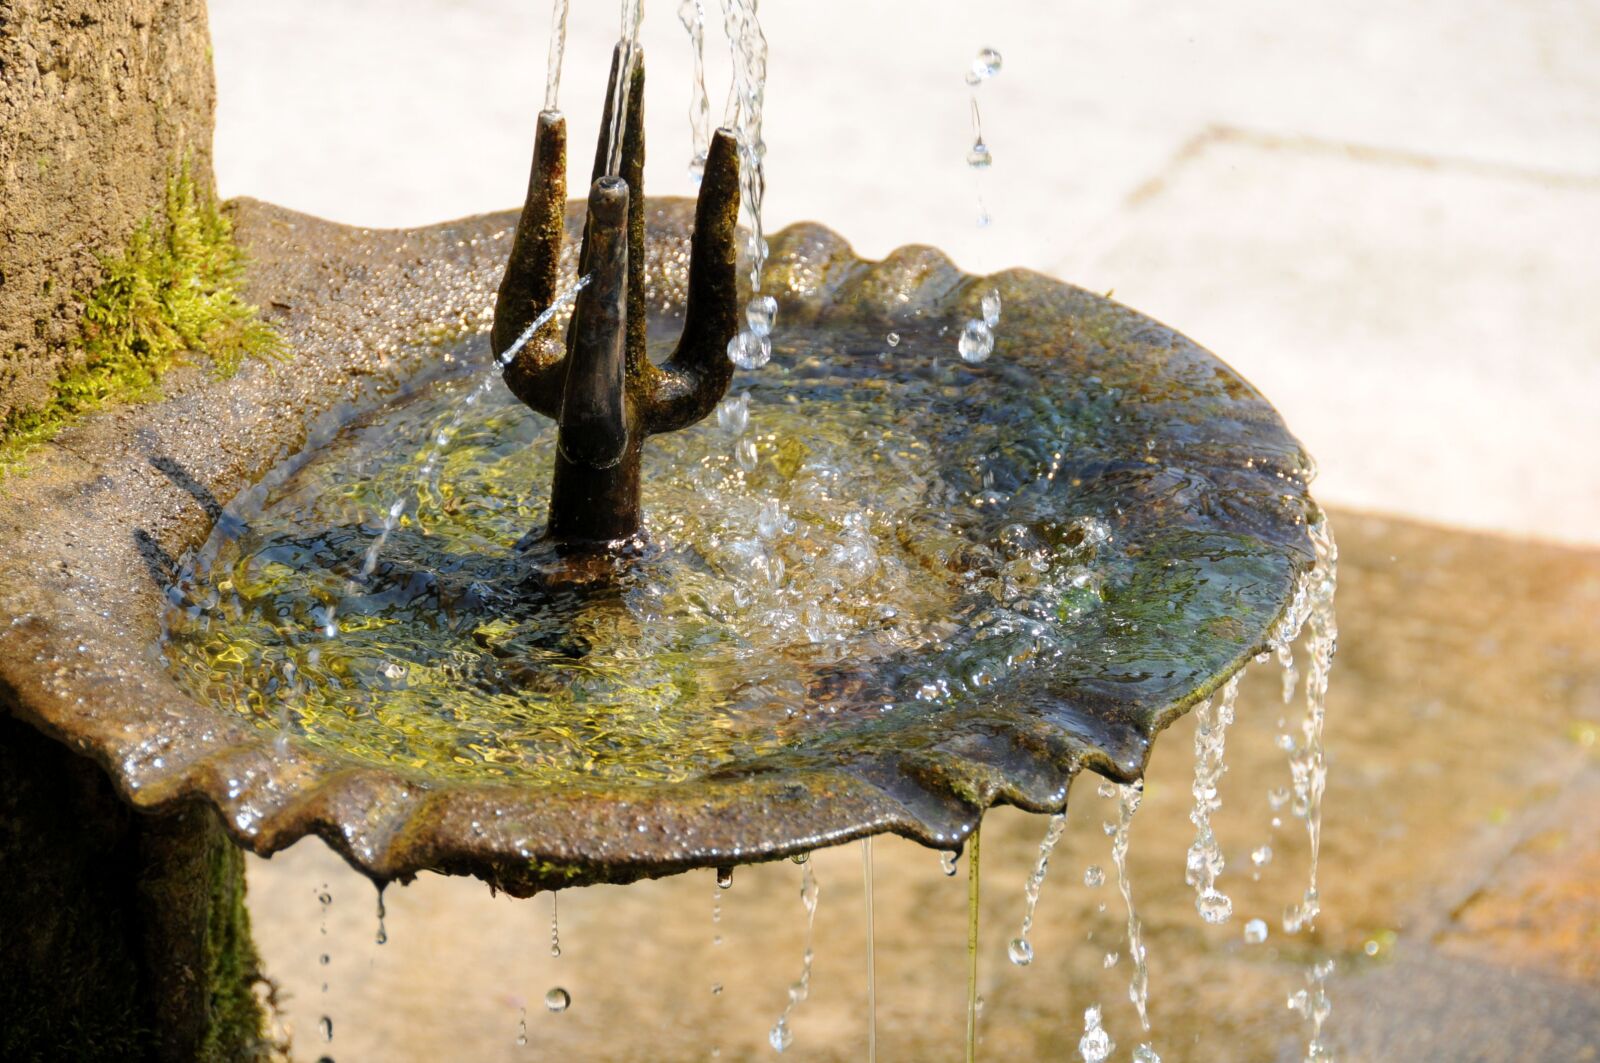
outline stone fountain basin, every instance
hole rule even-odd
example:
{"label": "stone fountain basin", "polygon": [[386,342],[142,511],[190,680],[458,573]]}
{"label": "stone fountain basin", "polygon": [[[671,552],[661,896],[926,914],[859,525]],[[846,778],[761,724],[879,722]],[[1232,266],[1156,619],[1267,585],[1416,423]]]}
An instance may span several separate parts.
{"label": "stone fountain basin", "polygon": [[[277,465],[436,371],[443,342],[485,330],[517,215],[507,212],[407,232],[352,229],[250,200],[232,203],[237,235],[252,254],[249,295],[287,340],[293,356],[219,381],[195,367],[170,374],[160,400],[103,412],[65,433],[0,489],[0,705],[102,765],[131,805],[153,811],[192,801],[211,804],[237,842],[265,857],[314,832],[378,884],[428,871],[473,875],[516,895],[591,882],[617,882],[790,855],[884,831],[956,850],[995,802],[1043,812],[1063,809],[1071,780],[1084,768],[1123,782],[1141,775],[1156,734],[1281,636],[1299,582],[1313,566],[1311,463],[1269,404],[1232,369],[1181,335],[1107,299],[1024,270],[971,278],[931,248],[903,248],[879,264],[860,260],[842,239],[817,225],[797,225],[772,238],[768,289],[779,296],[785,325],[922,330],[976,316],[983,293],[997,288],[1006,307],[999,349],[966,386],[981,387],[984,373],[1033,373],[1041,384],[1091,378],[1110,395],[1108,413],[1149,418],[1149,450],[1064,466],[1071,489],[1104,494],[1111,528],[1147,550],[1170,534],[1217,534],[1248,545],[1255,590],[1244,600],[1223,580],[1165,619],[1159,612],[1127,634],[1125,664],[1096,675],[1041,675],[970,712],[931,714],[916,740],[850,757],[800,756],[672,783],[545,787],[453,780],[367,763],[292,738],[284,751],[248,718],[190,699],[171,678],[159,647],[166,590],[233,500]],[[681,306],[692,202],[650,201],[648,265],[652,308]],[[569,209],[569,254],[582,220]]]}

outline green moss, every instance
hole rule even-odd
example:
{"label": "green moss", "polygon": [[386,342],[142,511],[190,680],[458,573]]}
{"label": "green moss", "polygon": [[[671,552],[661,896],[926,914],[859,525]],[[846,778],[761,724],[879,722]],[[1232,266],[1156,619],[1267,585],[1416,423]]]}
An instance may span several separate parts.
{"label": "green moss", "polygon": [[213,198],[194,182],[187,162],[167,184],[164,218],[149,217],[135,230],[121,255],[101,259],[105,277],[92,293],[78,296],[84,304],[79,341],[82,356],[57,381],[51,399],[40,409],[17,412],[0,427],[0,475],[17,465],[27,452],[45,442],[76,417],[111,402],[135,400],[150,395],[163,374],[194,352],[206,354],[216,374],[231,375],[248,355],[277,355],[283,350],[280,338],[238,294],[246,259],[234,240],[230,223]]}
{"label": "green moss", "polygon": [[209,1021],[197,1059],[208,1062],[223,1063],[262,1055],[265,1048],[263,1033],[265,1017],[253,987],[262,979],[260,960],[251,938],[249,916],[245,901],[244,861],[240,850],[224,837],[210,852],[209,880],[211,893],[206,948],[209,994]]}

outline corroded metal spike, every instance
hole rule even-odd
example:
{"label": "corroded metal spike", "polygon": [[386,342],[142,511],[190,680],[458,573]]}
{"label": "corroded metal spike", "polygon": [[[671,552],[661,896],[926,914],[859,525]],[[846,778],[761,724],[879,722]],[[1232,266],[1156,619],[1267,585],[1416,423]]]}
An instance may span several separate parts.
{"label": "corroded metal spike", "polygon": [[[558,421],[558,447],[547,536],[562,545],[605,544],[633,539],[639,532],[640,456],[646,435],[687,427],[706,416],[726,392],[734,371],[725,349],[737,330],[736,224],[739,198],[739,161],[733,134],[719,129],[713,142],[697,203],[684,330],[674,355],[659,368],[649,361],[645,343],[643,54],[620,45],[614,51],[579,258],[579,273],[591,279],[577,299],[562,355],[551,331],[529,341],[506,370],[506,382],[521,401]],[[501,287],[491,339],[496,355],[505,351],[554,297],[563,230],[565,129],[559,114],[541,114],[530,188]],[[618,173],[608,173],[617,81],[627,79]]]}

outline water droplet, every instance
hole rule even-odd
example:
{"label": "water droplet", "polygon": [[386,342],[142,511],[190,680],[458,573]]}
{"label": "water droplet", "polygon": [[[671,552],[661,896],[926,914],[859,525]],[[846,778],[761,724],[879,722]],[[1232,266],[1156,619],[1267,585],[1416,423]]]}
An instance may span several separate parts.
{"label": "water droplet", "polygon": [[1120,791],[1118,786],[1108,780],[1102,780],[1099,784],[1097,790],[1098,796],[1104,799],[1113,799],[1118,797]]}
{"label": "water droplet", "polygon": [[325,1042],[331,1042],[333,1035],[333,1023],[331,1017],[324,1015],[319,1022],[319,1027],[322,1037]]}
{"label": "water droplet", "polygon": [[992,165],[993,157],[990,149],[984,141],[978,140],[972,144],[966,157],[967,164],[974,169],[987,169]]}
{"label": "water droplet", "polygon": [[998,325],[1001,317],[1002,303],[1001,298],[997,290],[992,289],[981,299],[981,312],[984,321],[991,329]]}
{"label": "water droplet", "polygon": [[1196,907],[1202,919],[1209,924],[1216,925],[1227,921],[1232,915],[1232,901],[1226,895],[1214,889],[1210,889],[1202,892],[1196,899]]}
{"label": "water droplet", "polygon": [[712,994],[715,996],[721,995],[723,991],[723,987],[722,983],[718,982],[712,984],[711,989]]}
{"label": "water droplet", "polygon": [[325,953],[319,956],[319,963],[325,966],[330,964],[331,958],[329,954]]}
{"label": "water droplet", "polygon": [[1103,962],[1103,967],[1109,969],[1117,965],[1120,959],[1120,953],[1113,951],[1105,954]]}
{"label": "water droplet", "polygon": [[716,883],[719,888],[725,890],[731,888],[733,880],[733,871],[732,867],[718,867],[716,870]]}
{"label": "water droplet", "polygon": [[957,873],[958,869],[957,865],[959,858],[959,854],[954,851],[942,851],[940,855],[941,868],[944,874],[948,877],[954,877]]}
{"label": "water droplet", "polygon": [[900,333],[891,330],[886,336],[886,342],[889,347],[893,348],[898,346],[901,341]]}
{"label": "water droplet", "polygon": [[1267,939],[1269,931],[1267,923],[1263,919],[1256,918],[1247,922],[1244,928],[1244,939],[1246,943],[1254,945],[1263,943]]}
{"label": "water droplet", "polygon": [[558,986],[550,989],[544,996],[545,1005],[550,1012],[557,1013],[564,1012],[571,1004],[570,994],[563,988]]}
{"label": "water droplet", "polygon": [[1000,52],[992,47],[983,47],[974,58],[971,65],[971,73],[979,82],[990,79],[997,75],[1002,69],[1002,57]]}
{"label": "water droplet", "polygon": [[782,1053],[793,1044],[793,1034],[784,1019],[780,1018],[769,1032],[768,1040],[775,1051]]}
{"label": "water droplet", "polygon": [[1269,791],[1267,796],[1270,809],[1275,811],[1280,809],[1288,802],[1290,795],[1288,788],[1280,786]]}
{"label": "water droplet", "polygon": [[1101,1009],[1096,1005],[1085,1010],[1085,1032],[1079,1043],[1079,1052],[1086,1063],[1104,1063],[1115,1049],[1115,1044],[1101,1024]]}
{"label": "water droplet", "polygon": [[1141,1044],[1135,1050],[1132,1057],[1134,1063],[1161,1063],[1161,1058],[1150,1044]]}
{"label": "water droplet", "polygon": [[718,427],[736,436],[741,434],[747,429],[749,418],[749,394],[746,392],[734,397],[725,398],[717,407],[716,411]]}
{"label": "water droplet", "polygon": [[515,1043],[519,1046],[524,1046],[528,1043],[526,1020],[526,1008],[522,1008],[519,1014],[518,1032]]}
{"label": "water droplet", "polygon": [[803,865],[810,859],[810,852],[795,853],[790,859],[795,865]]}
{"label": "water droplet", "polygon": [[1008,947],[1008,955],[1012,963],[1018,966],[1027,966],[1033,961],[1033,950],[1031,945],[1026,939],[1018,937],[1011,940]]}
{"label": "water droplet", "polygon": [[1254,866],[1261,867],[1266,865],[1271,862],[1273,855],[1273,851],[1269,845],[1263,845],[1251,851],[1250,857]]}
{"label": "water droplet", "polygon": [[753,439],[746,437],[741,437],[735,449],[736,462],[743,471],[750,472],[754,470],[758,463],[757,445]]}
{"label": "water droplet", "polygon": [[989,357],[994,348],[994,337],[990,328],[982,321],[974,319],[968,321],[964,327],[958,343],[958,350],[963,360],[972,364],[980,363]]}
{"label": "water droplet", "polygon": [[331,905],[332,901],[331,893],[323,892],[318,895],[318,900],[321,905],[325,907]]}
{"label": "water droplet", "polygon": [[773,296],[764,294],[752,297],[746,308],[746,318],[750,332],[759,337],[767,337],[771,334],[777,310],[777,302]]}
{"label": "water droplet", "polygon": [[727,352],[730,359],[737,367],[744,369],[754,369],[762,367],[770,361],[771,353],[771,342],[769,337],[760,336],[749,330],[742,330],[728,342]]}
{"label": "water droplet", "polygon": [[1084,884],[1091,888],[1096,888],[1104,884],[1105,876],[1103,869],[1098,865],[1090,865],[1086,870],[1084,876]]}

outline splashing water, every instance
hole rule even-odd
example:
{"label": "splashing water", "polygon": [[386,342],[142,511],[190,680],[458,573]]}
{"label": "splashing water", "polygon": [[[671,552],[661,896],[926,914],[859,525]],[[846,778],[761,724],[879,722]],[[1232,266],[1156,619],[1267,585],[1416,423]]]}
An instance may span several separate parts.
{"label": "splashing water", "polygon": [[1288,996],[1287,1007],[1307,1021],[1310,1027],[1305,1056],[1306,1063],[1327,1063],[1333,1059],[1331,1049],[1321,1038],[1322,1030],[1331,1011],[1331,1002],[1326,990],[1326,981],[1335,969],[1334,961],[1330,959],[1313,963],[1305,974],[1306,987],[1296,991]]}
{"label": "splashing water", "polygon": [[977,1021],[980,1008],[980,999],[977,992],[979,928],[980,882],[980,853],[981,825],[972,832],[970,839],[968,897],[968,998],[965,1055],[966,1063],[976,1063]]}
{"label": "splashing water", "polygon": [[751,298],[746,308],[747,325],[730,340],[727,349],[729,357],[739,368],[752,369],[765,365],[771,358],[771,332],[777,309],[776,300],[762,292],[764,269],[769,251],[762,224],[762,210],[765,189],[764,162],[766,147],[762,135],[767,69],[767,43],[757,15],[758,0],[723,0],[724,25],[733,61],[733,86],[724,125],[736,132],[740,154],[741,203],[750,232],[747,249]]}
{"label": "splashing water", "polygon": [[709,153],[710,137],[710,108],[705,79],[704,50],[704,0],[681,0],[678,10],[678,16],[689,36],[693,60],[693,82],[689,114],[691,134],[691,157],[688,168],[692,182],[697,186],[701,183]]}
{"label": "splashing water", "polygon": [[554,112],[558,110],[558,99],[565,46],[569,0],[554,0],[547,68],[547,78],[544,111]]}
{"label": "splashing water", "polygon": [[863,875],[866,930],[868,1039],[867,1043],[869,1063],[876,1063],[876,998],[873,882],[872,837],[862,839]]}
{"label": "splashing water", "polygon": [[1041,887],[1046,876],[1050,857],[1064,830],[1066,823],[1066,813],[1051,815],[1046,833],[1040,844],[1038,857],[1033,870],[1025,884],[1025,909],[1019,933],[1008,945],[1008,957],[1014,965],[1025,966],[1032,962],[1034,955],[1029,937]]}
{"label": "splashing water", "polygon": [[1115,1049],[1115,1044],[1102,1024],[1101,1008],[1096,1004],[1086,1009],[1084,1015],[1085,1031],[1078,1044],[1080,1056],[1088,1063],[1104,1063]]}
{"label": "splashing water", "polygon": [[1148,971],[1146,949],[1142,941],[1142,925],[1135,908],[1127,863],[1132,821],[1142,802],[1144,786],[1142,779],[1129,784],[1117,786],[1115,790],[1118,801],[1118,818],[1112,838],[1112,859],[1116,870],[1118,887],[1124,903],[1127,920],[1127,948],[1133,969],[1127,995],[1138,1013],[1142,1029],[1147,1033],[1150,1029],[1148,1013]]}
{"label": "splashing water", "polygon": [[1197,828],[1197,837],[1187,853],[1186,880],[1196,891],[1196,907],[1203,920],[1211,924],[1221,924],[1232,916],[1232,901],[1216,887],[1216,879],[1224,867],[1224,860],[1211,823],[1211,814],[1221,808],[1220,781],[1225,770],[1224,757],[1227,726],[1232,722],[1241,673],[1236,673],[1225,685],[1219,697],[1201,702],[1194,711],[1197,719],[1195,740],[1196,764],[1192,790],[1195,802],[1190,818]]}
{"label": "splashing water", "polygon": [[807,861],[802,868],[801,900],[806,912],[805,942],[801,975],[788,989],[788,1002],[769,1033],[768,1040],[775,1051],[782,1053],[794,1042],[790,1020],[797,1005],[808,998],[814,957],[813,936],[816,913],[820,895],[820,887],[812,862]]}
{"label": "splashing water", "polygon": [[[1305,821],[1310,849],[1308,884],[1300,902],[1288,907],[1283,918],[1285,932],[1292,933],[1312,925],[1320,910],[1317,880],[1323,795],[1327,784],[1323,736],[1328,679],[1337,640],[1337,627],[1333,604],[1336,587],[1337,549],[1325,519],[1310,528],[1317,561],[1304,587],[1306,612],[1303,623],[1306,634],[1307,664],[1305,690],[1305,711],[1298,739],[1288,751],[1293,790],[1292,813]],[[1297,588],[1297,606],[1301,594]]]}

